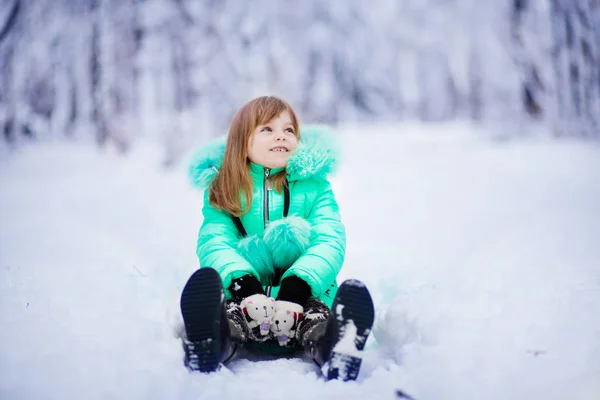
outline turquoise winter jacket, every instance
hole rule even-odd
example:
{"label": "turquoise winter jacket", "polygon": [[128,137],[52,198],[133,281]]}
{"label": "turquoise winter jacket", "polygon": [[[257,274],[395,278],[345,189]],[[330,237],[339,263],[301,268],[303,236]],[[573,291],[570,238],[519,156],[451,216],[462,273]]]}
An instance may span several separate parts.
{"label": "turquoise winter jacket", "polygon": [[208,187],[221,166],[225,149],[224,139],[200,149],[195,155],[190,167],[190,175],[195,186],[204,190],[203,222],[199,231],[196,251],[201,267],[211,267],[217,270],[222,278],[227,299],[231,297],[229,290],[232,280],[248,274],[255,276],[263,285],[270,296],[276,297],[280,281],[290,276],[296,276],[307,282],[314,296],[322,300],[331,307],[337,288],[336,278],[344,261],[346,241],[345,228],[341,221],[339,208],[327,177],[337,167],[338,149],[332,135],[321,127],[303,127],[297,149],[291,156],[285,169],[289,184],[290,202],[288,217],[283,217],[284,195],[271,188],[267,183],[267,177],[282,170],[270,170],[256,164],[250,164],[250,173],[254,182],[253,199],[249,212],[240,217],[247,234],[246,238],[241,237],[229,213],[215,209],[208,201]]}

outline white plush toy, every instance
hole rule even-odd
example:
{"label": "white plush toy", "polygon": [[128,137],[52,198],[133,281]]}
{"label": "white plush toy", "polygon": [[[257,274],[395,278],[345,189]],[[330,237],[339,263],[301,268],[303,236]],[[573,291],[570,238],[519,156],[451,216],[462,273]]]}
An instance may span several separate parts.
{"label": "white plush toy", "polygon": [[275,302],[275,313],[271,325],[271,330],[277,338],[280,346],[285,346],[288,344],[289,340],[293,338],[296,332],[297,324],[302,316],[303,311],[303,307],[295,303],[280,300]]}
{"label": "white plush toy", "polygon": [[263,294],[254,294],[256,295],[249,296],[242,300],[241,304],[242,310],[246,318],[246,320],[250,329],[260,326],[260,334],[264,336],[268,334],[275,311],[275,301],[274,299]]}

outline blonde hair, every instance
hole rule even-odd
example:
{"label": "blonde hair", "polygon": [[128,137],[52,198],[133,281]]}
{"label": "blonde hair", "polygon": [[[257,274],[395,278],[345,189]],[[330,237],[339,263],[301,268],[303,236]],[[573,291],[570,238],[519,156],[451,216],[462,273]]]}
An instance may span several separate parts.
{"label": "blonde hair", "polygon": [[[272,96],[263,96],[254,99],[243,106],[236,114],[231,123],[227,139],[222,167],[219,171],[210,185],[209,194],[210,204],[218,209],[226,211],[238,217],[248,212],[252,204],[253,183],[249,170],[250,162],[248,158],[248,145],[249,139],[256,127],[267,123],[284,112],[288,112],[293,126],[296,139],[300,139],[299,134],[298,119],[292,107],[283,99]],[[280,194],[286,181],[286,174],[285,170],[270,177],[273,186]],[[246,205],[245,210],[242,210],[241,194],[245,195]]]}

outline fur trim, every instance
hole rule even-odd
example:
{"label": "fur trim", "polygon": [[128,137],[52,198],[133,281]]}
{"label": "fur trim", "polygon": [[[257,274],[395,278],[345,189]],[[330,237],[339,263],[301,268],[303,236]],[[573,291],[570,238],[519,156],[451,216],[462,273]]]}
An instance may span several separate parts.
{"label": "fur trim", "polygon": [[264,234],[264,242],[269,253],[271,254],[275,268],[285,269],[291,266],[309,246],[311,234],[311,226],[309,222],[303,218],[295,216],[290,216],[276,221],[271,222],[267,227]]}
{"label": "fur trim", "polygon": [[[307,179],[311,178],[318,179],[324,179],[336,170],[340,156],[340,147],[336,138],[330,130],[324,125],[311,125],[301,128],[301,139],[296,150],[290,158],[286,168],[289,180]],[[226,137],[222,137],[217,140],[202,147],[193,154],[188,171],[193,186],[199,189],[206,189],[222,165],[226,143]]]}
{"label": "fur trim", "polygon": [[309,126],[301,130],[301,138],[297,148],[288,162],[286,169],[290,179],[307,179],[311,178],[320,179],[324,179],[336,170],[340,156],[340,148],[332,133],[325,126],[317,125]]}
{"label": "fur trim", "polygon": [[188,169],[188,173],[193,186],[199,189],[203,189],[209,186],[209,185],[216,174],[221,167],[225,151],[226,137],[222,137],[214,142],[200,148],[193,154]]}
{"label": "fur trim", "polygon": [[263,239],[254,234],[243,239],[238,242],[238,252],[250,263],[257,273],[264,281],[260,283],[264,285],[267,284],[269,279],[274,275],[274,266],[272,257]]}

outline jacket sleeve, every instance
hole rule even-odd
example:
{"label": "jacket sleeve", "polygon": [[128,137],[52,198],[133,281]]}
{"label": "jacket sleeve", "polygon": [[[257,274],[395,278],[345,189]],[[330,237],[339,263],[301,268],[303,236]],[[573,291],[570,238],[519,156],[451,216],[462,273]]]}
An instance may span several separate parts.
{"label": "jacket sleeve", "polygon": [[311,288],[312,296],[319,297],[334,281],[342,266],[345,257],[346,239],[345,227],[342,223],[338,205],[335,199],[330,183],[326,181],[320,185],[317,196],[308,216],[308,220],[311,225],[311,233],[310,246],[283,275],[282,279],[291,276],[296,276],[307,282]]}
{"label": "jacket sleeve", "polygon": [[259,280],[259,276],[249,262],[237,251],[236,247],[239,240],[237,229],[230,216],[226,213],[218,210],[211,205],[208,196],[208,188],[204,193],[203,222],[199,230],[196,252],[198,256],[201,267],[211,267],[217,270],[221,277],[226,292],[231,284],[232,280],[248,274],[254,275]]}

